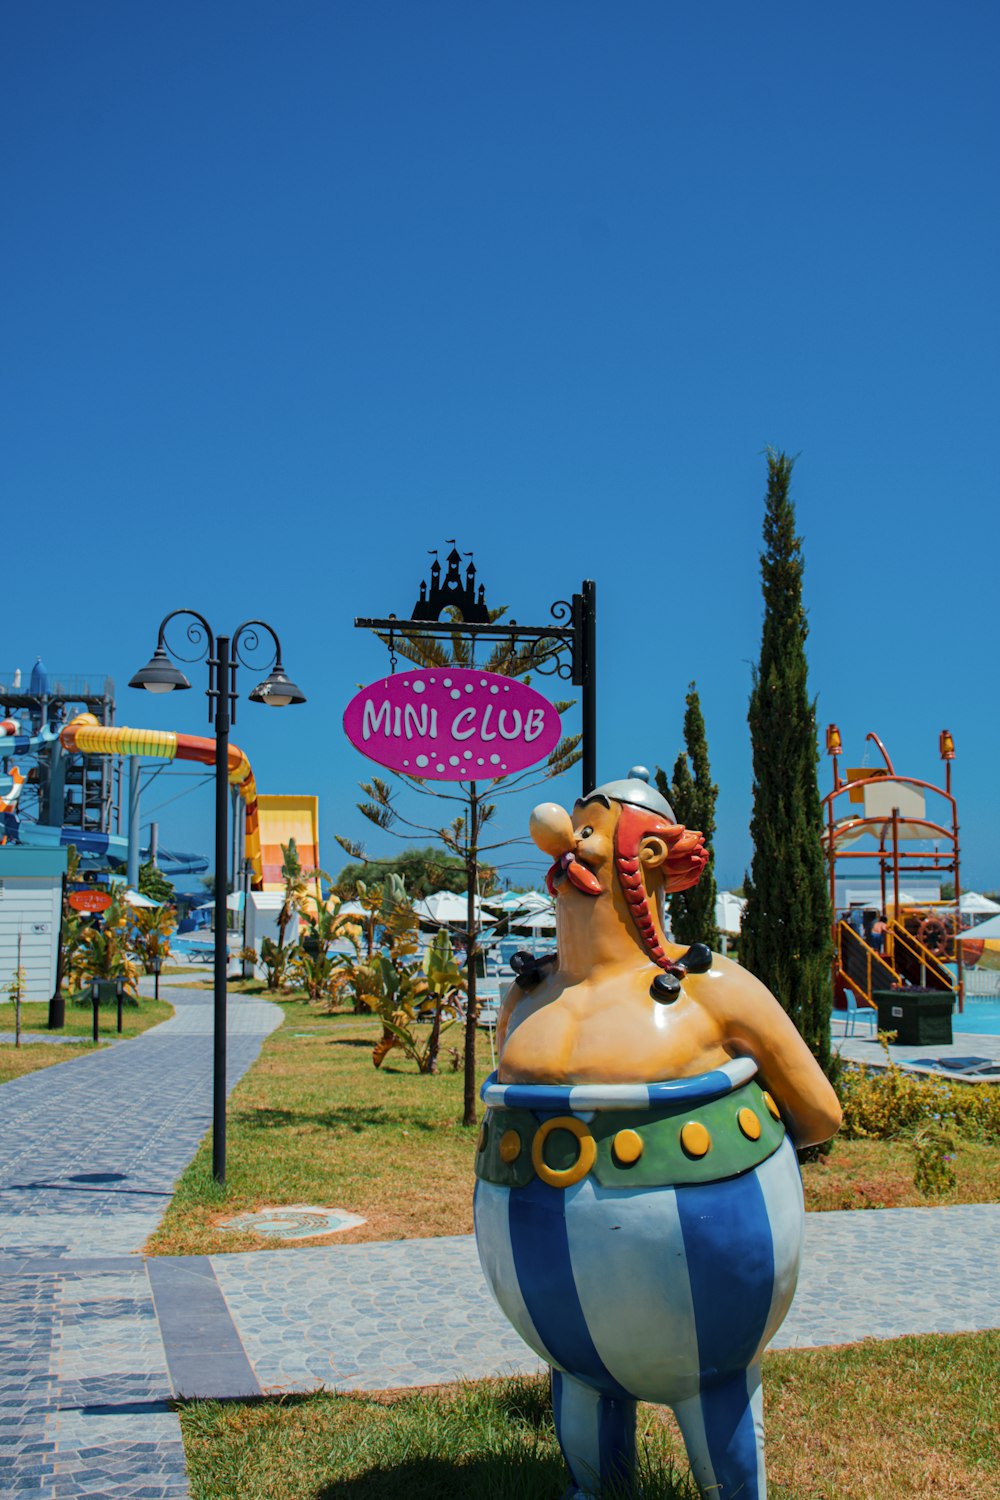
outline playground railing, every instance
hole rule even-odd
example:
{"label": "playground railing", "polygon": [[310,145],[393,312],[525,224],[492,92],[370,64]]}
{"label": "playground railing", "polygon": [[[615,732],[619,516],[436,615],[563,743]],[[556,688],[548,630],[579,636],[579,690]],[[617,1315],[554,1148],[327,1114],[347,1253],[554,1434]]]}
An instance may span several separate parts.
{"label": "playground railing", "polygon": [[841,921],[838,926],[839,969],[842,975],[855,991],[857,998],[870,1004],[873,991],[889,989],[900,983],[900,977],[886,960],[867,944],[859,934],[845,921]]}
{"label": "playground railing", "polygon": [[967,967],[964,971],[964,977],[966,997],[976,999],[995,999],[1000,998],[1000,971]]}
{"label": "playground railing", "polygon": [[911,985],[933,990],[955,991],[955,981],[940,959],[903,926],[897,919],[889,922],[889,954],[893,967]]}

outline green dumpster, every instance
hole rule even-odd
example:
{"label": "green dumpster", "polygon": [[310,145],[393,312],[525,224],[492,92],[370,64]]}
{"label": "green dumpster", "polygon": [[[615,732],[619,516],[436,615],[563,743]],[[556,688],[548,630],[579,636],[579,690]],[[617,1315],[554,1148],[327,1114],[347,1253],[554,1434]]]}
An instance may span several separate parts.
{"label": "green dumpster", "polygon": [[896,990],[874,991],[872,997],[878,1009],[878,1031],[893,1031],[897,1033],[896,1042],[901,1045],[929,1045],[952,1044],[953,992],[915,988]]}

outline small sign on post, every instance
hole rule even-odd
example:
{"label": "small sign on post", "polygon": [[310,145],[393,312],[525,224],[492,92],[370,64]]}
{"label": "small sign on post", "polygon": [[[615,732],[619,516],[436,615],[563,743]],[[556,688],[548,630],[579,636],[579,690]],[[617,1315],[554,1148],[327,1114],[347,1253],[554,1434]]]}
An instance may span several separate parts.
{"label": "small sign on post", "polygon": [[112,903],[112,896],[106,891],[94,889],[72,891],[68,897],[68,903],[73,910],[83,913],[96,914],[103,912],[109,908]]}

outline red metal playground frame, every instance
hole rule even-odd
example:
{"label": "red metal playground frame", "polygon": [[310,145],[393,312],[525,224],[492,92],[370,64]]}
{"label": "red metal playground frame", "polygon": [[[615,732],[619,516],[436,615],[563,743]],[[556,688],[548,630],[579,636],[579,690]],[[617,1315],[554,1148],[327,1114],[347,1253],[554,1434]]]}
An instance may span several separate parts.
{"label": "red metal playground frame", "polygon": [[[959,828],[956,800],[951,789],[951,765],[956,753],[950,731],[940,731],[938,752],[945,765],[945,787],[897,773],[882,740],[872,731],[865,738],[875,744],[885,761],[885,770],[878,769],[869,776],[842,779],[840,772],[841,738],[838,727],[831,723],[826,730],[826,749],[833,762],[833,788],[822,800],[825,822],[824,837],[833,921],[832,935],[835,955],[833,961],[835,993],[840,993],[841,985],[836,898],[837,866],[843,860],[877,861],[880,879],[882,912],[892,907],[895,919],[899,919],[901,879],[923,872],[950,876],[954,884],[955,930],[959,930],[959,904],[961,896]],[[891,816],[837,816],[837,799],[888,779],[897,783],[942,797],[950,814],[950,825],[913,817],[893,807]],[[961,943],[954,942],[958,1011],[964,1010],[964,978]],[[915,836],[944,848],[906,849],[900,836],[901,823],[912,841],[914,829],[925,830]],[[852,850],[841,846],[866,832],[876,840],[876,849]]]}

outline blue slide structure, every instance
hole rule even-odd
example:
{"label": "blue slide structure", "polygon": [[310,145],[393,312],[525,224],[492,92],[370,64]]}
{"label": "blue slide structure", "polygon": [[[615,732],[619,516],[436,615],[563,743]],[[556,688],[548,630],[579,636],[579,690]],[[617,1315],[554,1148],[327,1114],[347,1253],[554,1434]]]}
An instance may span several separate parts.
{"label": "blue slide structure", "polygon": [[[128,838],[96,830],[82,830],[78,827],[49,825],[20,818],[17,808],[24,779],[16,769],[7,777],[0,776],[0,841],[41,848],[75,847],[82,858],[106,860],[125,865],[128,857]],[[59,738],[58,732],[44,729],[35,736],[16,733],[16,721],[0,720],[0,756],[38,755],[51,748],[53,741]],[[157,852],[158,867],[169,877],[201,873],[208,869],[209,858],[198,854],[167,850],[161,846]],[[140,850],[140,857],[148,856],[148,850]]]}

